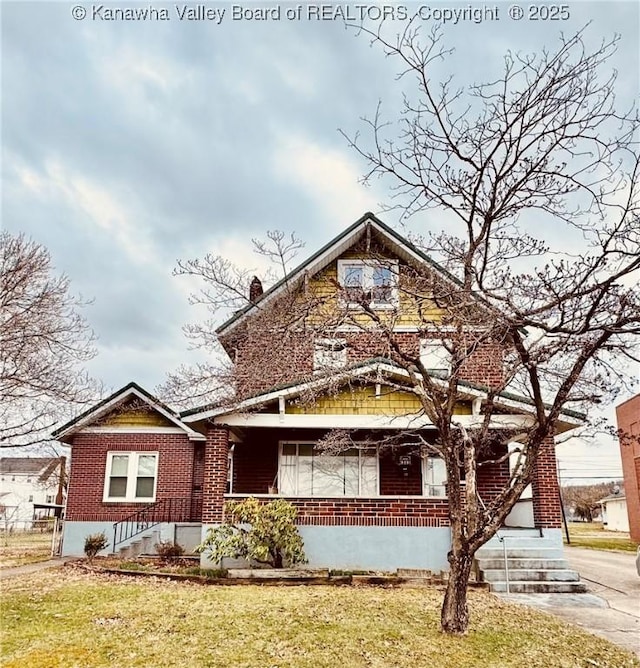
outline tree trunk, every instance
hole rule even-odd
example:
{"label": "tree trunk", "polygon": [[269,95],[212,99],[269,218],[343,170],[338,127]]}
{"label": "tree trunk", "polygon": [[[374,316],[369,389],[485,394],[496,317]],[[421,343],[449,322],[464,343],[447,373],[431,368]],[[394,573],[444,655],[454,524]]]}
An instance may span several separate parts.
{"label": "tree trunk", "polygon": [[461,635],[467,632],[469,621],[469,613],[467,601],[467,588],[473,560],[472,556],[461,550],[457,552],[451,551],[448,556],[450,567],[449,579],[441,611],[441,628],[443,632],[451,634]]}

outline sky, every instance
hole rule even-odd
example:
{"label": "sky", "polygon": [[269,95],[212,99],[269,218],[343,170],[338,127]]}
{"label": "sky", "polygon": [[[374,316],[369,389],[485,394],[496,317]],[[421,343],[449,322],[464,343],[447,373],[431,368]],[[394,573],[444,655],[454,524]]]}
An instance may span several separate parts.
{"label": "sky", "polygon": [[[177,260],[203,256],[208,251],[252,267],[250,239],[275,228],[295,232],[307,242],[303,256],[313,252],[365,213],[389,202],[388,184],[378,181],[366,189],[359,181],[366,168],[339,131],[355,134],[380,100],[391,117],[401,101],[402,87],[395,79],[396,65],[340,20],[345,3],[207,2],[210,19],[179,20],[202,5],[194,2],[53,2],[4,2],[0,5],[2,121],[2,226],[12,232],[23,232],[49,249],[55,269],[70,277],[73,292],[93,301],[84,313],[98,337],[98,355],[88,370],[113,390],[133,380],[152,392],[179,364],[200,359],[188,349],[181,327],[206,316],[186,299],[196,285],[171,274]],[[440,22],[447,45],[456,49],[440,73],[464,84],[485,80],[499,69],[506,50],[535,51],[557,45],[560,31],[570,34],[591,21],[586,34],[589,44],[619,32],[623,38],[611,65],[618,69],[621,100],[633,100],[639,95],[639,4],[637,2],[569,2],[555,19],[530,5],[507,3],[429,3],[350,4],[351,13],[363,12],[373,27],[383,11],[396,17],[419,10],[424,31]],[[615,444],[590,445],[580,465],[618,474]],[[444,219],[435,212],[412,222],[413,231],[424,233],[442,227]],[[115,10],[146,10],[146,20],[110,19]],[[453,17],[450,10],[467,8],[483,16],[481,21]],[[389,30],[401,29],[402,21],[387,20]],[[391,226],[398,224],[393,214],[382,217]],[[566,459],[581,458],[576,447]]]}

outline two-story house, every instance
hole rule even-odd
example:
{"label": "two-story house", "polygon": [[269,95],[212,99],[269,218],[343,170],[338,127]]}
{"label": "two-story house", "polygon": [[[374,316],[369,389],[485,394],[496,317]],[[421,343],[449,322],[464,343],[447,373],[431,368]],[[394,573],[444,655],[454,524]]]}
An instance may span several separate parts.
{"label": "two-story house", "polygon": [[[504,345],[488,336],[475,339],[464,359],[453,360],[446,339],[474,329],[486,304],[455,304],[456,280],[427,256],[371,214],[367,214],[264,293],[258,280],[251,285],[251,301],[218,329],[219,339],[234,363],[235,401],[190,409],[178,414],[133,382],[58,430],[55,436],[73,448],[63,555],[80,554],[85,536],[103,530],[116,547],[131,540],[135,522],[147,532],[153,522],[166,538],[174,538],[190,547],[223,519],[224,501],[252,496],[267,500],[283,496],[298,508],[298,523],[311,565],[339,568],[394,569],[400,567],[446,570],[450,542],[448,484],[444,463],[429,447],[439,435],[415,391],[415,370],[400,363],[404,355],[419,355],[420,365],[435,383],[445,384],[453,363],[459,364],[455,413],[457,425],[472,427],[483,419],[483,407],[491,388],[501,387]],[[516,526],[534,527],[561,546],[561,520],[553,442],[549,442],[533,477],[531,499],[514,510],[508,521]],[[486,453],[490,463],[478,471],[477,492],[488,502],[508,482],[510,461],[505,442],[499,452]],[[527,399],[502,392],[492,397],[494,429],[528,423],[533,409]],[[467,313],[466,330],[449,326],[447,310]],[[579,420],[567,412],[555,426],[558,433],[575,427]],[[340,434],[342,448],[327,447],[332,434]]]}

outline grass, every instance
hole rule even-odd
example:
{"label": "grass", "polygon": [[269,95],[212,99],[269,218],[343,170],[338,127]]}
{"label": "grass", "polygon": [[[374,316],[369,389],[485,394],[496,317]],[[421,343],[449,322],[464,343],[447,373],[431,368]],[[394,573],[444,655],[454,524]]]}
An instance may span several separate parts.
{"label": "grass", "polygon": [[52,537],[52,533],[48,532],[26,532],[17,531],[13,532],[0,532],[0,569],[4,569],[38,562],[50,559]]}
{"label": "grass", "polygon": [[622,649],[541,612],[508,604],[485,592],[470,592],[472,622],[467,638],[445,637],[439,630],[439,609],[442,592],[436,589],[400,589],[337,587],[221,587],[91,574],[69,567],[62,570],[45,571],[3,582],[2,626],[3,630],[2,668],[138,667],[161,666],[168,668],[191,667],[330,668],[341,665],[346,668],[485,667],[612,667],[640,666],[639,662]]}
{"label": "grass", "polygon": [[606,531],[601,523],[595,522],[591,523],[571,522],[568,526],[571,546],[603,550],[610,550],[636,552],[637,548],[637,544],[629,539],[629,533]]}

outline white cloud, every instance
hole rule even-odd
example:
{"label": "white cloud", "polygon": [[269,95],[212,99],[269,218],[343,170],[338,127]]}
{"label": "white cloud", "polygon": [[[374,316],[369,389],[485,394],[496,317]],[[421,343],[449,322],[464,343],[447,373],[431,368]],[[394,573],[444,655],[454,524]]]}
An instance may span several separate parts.
{"label": "white cloud", "polygon": [[325,212],[324,218],[331,229],[336,232],[344,228],[345,224],[358,218],[365,212],[377,208],[376,198],[372,192],[364,188],[358,181],[362,171],[355,162],[342,152],[331,148],[327,148],[301,136],[283,136],[273,159],[273,165],[278,177],[292,182],[305,191],[321,210]]}

